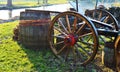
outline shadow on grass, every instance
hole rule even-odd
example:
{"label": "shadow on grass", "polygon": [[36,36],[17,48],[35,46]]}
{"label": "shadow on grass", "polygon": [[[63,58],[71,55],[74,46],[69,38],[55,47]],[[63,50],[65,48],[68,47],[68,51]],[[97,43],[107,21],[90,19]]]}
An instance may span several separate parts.
{"label": "shadow on grass", "polygon": [[66,67],[65,63],[61,63],[59,59],[56,58],[50,49],[35,49],[26,47],[20,44],[21,47],[24,52],[26,53],[29,60],[33,65],[33,69],[36,71],[41,72],[64,72],[70,69],[67,68],[69,67]]}
{"label": "shadow on grass", "polygon": [[71,66],[70,63],[65,62],[61,62],[58,58],[56,58],[50,49],[35,49],[26,47],[22,45],[20,45],[23,51],[26,53],[29,60],[33,65],[33,67],[32,67],[34,71],[43,72],[99,72],[97,71],[101,72],[101,70],[100,70],[96,67],[92,63],[85,67],[81,66]]}

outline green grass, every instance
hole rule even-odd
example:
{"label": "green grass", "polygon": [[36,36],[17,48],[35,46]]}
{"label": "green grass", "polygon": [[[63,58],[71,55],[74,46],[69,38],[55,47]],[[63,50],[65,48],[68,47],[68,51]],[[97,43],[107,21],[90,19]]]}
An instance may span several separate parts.
{"label": "green grass", "polygon": [[116,7],[120,7],[120,2],[112,4],[112,6]]}
{"label": "green grass", "polygon": [[13,29],[16,25],[17,23],[18,25],[18,21],[14,22],[13,22],[2,24],[0,26],[0,72],[5,71],[9,72],[18,71],[25,71],[23,70],[29,71],[34,69],[30,69],[35,65],[30,62],[28,57],[27,56],[26,52],[22,49],[20,45],[16,44],[18,43],[12,40],[13,33]]}
{"label": "green grass", "polygon": [[[39,5],[37,0],[20,0],[16,1],[14,0],[13,2],[13,6],[39,6],[43,5],[43,0],[39,0]],[[48,0],[48,5],[51,4],[60,4],[67,3],[67,0],[56,0],[58,1],[52,0]],[[7,4],[7,2],[5,1],[1,1],[0,4]]]}
{"label": "green grass", "polygon": [[54,55],[49,50],[47,51],[36,51],[29,49],[28,49],[23,46],[19,44],[15,41],[12,40],[13,33],[13,29],[18,25],[19,21],[16,21],[8,23],[0,24],[0,72],[31,72],[29,71],[33,72],[37,71],[38,72],[62,72],[60,68],[61,68],[65,65],[60,64],[62,65],[58,68],[56,68],[58,64],[56,59],[56,61],[54,61],[55,59]]}
{"label": "green grass", "polygon": [[52,0],[48,0],[48,4],[58,4],[67,3],[67,0],[56,0],[58,1]]}
{"label": "green grass", "polygon": [[[65,72],[69,71],[68,72],[72,70],[74,72],[74,68],[73,68],[66,63],[62,62],[54,56],[54,55],[51,50],[42,50],[42,51],[40,50],[38,51],[30,49],[25,47],[21,44],[17,43],[17,41],[15,41],[12,39],[13,35],[13,30],[19,23],[19,21],[15,21],[13,22],[12,22],[0,24],[0,72]],[[89,69],[85,70],[85,68],[81,67],[80,66],[77,70],[79,72],[86,71]]]}
{"label": "green grass", "polygon": [[35,2],[15,2],[14,1],[13,6],[38,6],[43,4],[38,4]]}
{"label": "green grass", "polygon": [[99,71],[97,70],[98,68],[92,64],[88,65],[89,66],[85,68],[80,66],[76,67],[72,66],[66,62],[67,63],[63,62],[62,62],[54,56],[51,50],[41,50],[43,51],[39,50],[40,51],[30,49],[25,47],[21,44],[17,43],[17,41],[15,41],[12,39],[13,35],[13,30],[19,23],[19,21],[13,21],[15,22],[3,23],[5,24],[0,24],[0,72],[95,72]]}

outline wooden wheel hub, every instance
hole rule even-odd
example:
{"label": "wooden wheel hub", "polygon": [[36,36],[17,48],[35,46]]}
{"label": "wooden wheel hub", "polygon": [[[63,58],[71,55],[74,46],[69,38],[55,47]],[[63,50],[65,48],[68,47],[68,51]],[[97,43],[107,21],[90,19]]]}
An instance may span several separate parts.
{"label": "wooden wheel hub", "polygon": [[75,46],[74,45],[77,41],[77,37],[73,35],[69,34],[71,35],[69,35],[64,39],[64,43],[71,46]]}

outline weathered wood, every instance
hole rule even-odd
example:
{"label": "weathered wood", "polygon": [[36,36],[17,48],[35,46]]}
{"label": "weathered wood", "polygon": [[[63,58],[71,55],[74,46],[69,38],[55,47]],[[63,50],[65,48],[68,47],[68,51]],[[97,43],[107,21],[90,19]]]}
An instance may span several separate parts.
{"label": "weathered wood", "polygon": [[109,24],[96,20],[92,19],[90,19],[94,24],[98,24],[102,26],[107,27],[111,29],[113,29],[113,26]]}
{"label": "weathered wood", "polygon": [[97,29],[98,34],[101,35],[107,36],[116,37],[118,36],[118,31],[113,31],[102,29]]}
{"label": "weathered wood", "polygon": [[116,58],[115,57],[116,63],[116,70],[119,72],[120,70],[120,35],[118,35],[118,36],[115,43],[115,56]]}
{"label": "weathered wood", "polygon": [[20,26],[16,26],[13,30],[13,35],[14,33],[13,38],[13,40],[18,41],[19,41],[19,36],[18,38],[19,32],[19,31],[18,27]]}
{"label": "weathered wood", "polygon": [[31,48],[40,49],[44,49],[49,48],[48,37],[48,32],[49,24],[51,20],[50,19],[50,13],[48,12],[43,12],[45,11],[39,12],[41,11],[24,11],[26,12],[21,12],[20,16],[19,31],[20,32],[19,37],[21,43],[27,47]]}
{"label": "weathered wood", "polygon": [[26,9],[25,12],[36,12],[34,11],[39,12],[44,12],[55,13],[62,13],[58,11],[54,11],[42,10],[36,10]]}
{"label": "weathered wood", "polygon": [[115,51],[114,42],[107,42],[106,41],[104,50],[103,61],[105,66],[110,68],[114,70],[115,70],[116,63],[115,62]]}

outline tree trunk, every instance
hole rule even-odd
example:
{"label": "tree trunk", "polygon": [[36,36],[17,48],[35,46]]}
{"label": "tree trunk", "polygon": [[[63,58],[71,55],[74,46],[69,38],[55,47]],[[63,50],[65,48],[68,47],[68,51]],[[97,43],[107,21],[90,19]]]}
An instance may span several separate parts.
{"label": "tree trunk", "polygon": [[39,0],[38,1],[37,3],[40,4]]}
{"label": "tree trunk", "polygon": [[7,0],[7,6],[10,6],[8,7],[12,6],[12,0]]}
{"label": "tree trunk", "polygon": [[48,1],[49,0],[43,0],[43,5],[47,5]]}

